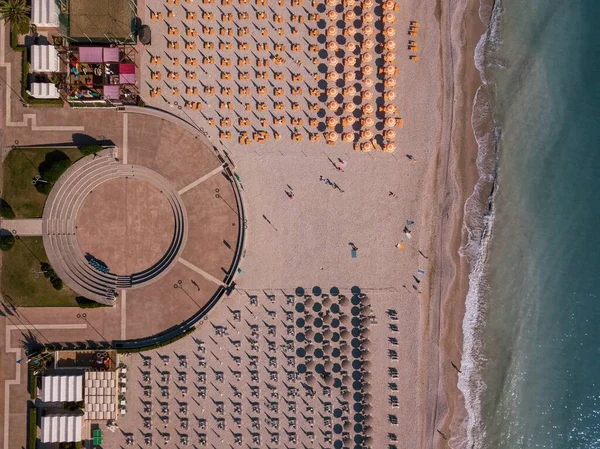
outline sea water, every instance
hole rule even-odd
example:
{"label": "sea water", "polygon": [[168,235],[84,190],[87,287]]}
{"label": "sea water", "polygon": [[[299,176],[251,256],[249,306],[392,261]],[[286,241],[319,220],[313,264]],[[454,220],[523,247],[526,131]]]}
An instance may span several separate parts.
{"label": "sea water", "polygon": [[459,386],[465,396],[468,414],[467,436],[452,447],[499,449],[534,448],[573,449],[600,449],[600,46],[600,0],[496,0],[488,31],[477,46],[477,63],[486,85],[481,89],[472,120],[480,145],[479,167],[482,180],[466,207],[469,242],[460,250],[472,263],[464,324],[464,351]]}

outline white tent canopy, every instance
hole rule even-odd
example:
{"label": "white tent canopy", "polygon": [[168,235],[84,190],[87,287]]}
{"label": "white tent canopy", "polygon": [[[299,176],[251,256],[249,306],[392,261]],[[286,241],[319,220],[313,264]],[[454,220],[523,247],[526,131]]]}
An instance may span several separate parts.
{"label": "white tent canopy", "polygon": [[77,442],[82,440],[82,435],[83,415],[47,415],[41,417],[41,443]]}
{"label": "white tent canopy", "polygon": [[58,71],[58,53],[56,49],[53,45],[31,45],[31,67],[34,72],[54,72]]}
{"label": "white tent canopy", "polygon": [[83,400],[83,375],[52,375],[42,377],[42,393],[41,400],[44,402],[78,402]]}
{"label": "white tent canopy", "polygon": [[29,92],[32,97],[39,99],[56,99],[60,98],[59,92],[56,86],[52,83],[32,83]]}
{"label": "white tent canopy", "polygon": [[31,7],[31,23],[39,27],[59,27],[59,22],[58,9],[56,4],[56,0],[32,0]]}

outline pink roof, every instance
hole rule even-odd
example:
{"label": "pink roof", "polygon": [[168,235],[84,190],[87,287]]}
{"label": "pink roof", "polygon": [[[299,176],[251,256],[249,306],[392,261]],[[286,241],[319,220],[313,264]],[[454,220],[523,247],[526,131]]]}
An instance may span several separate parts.
{"label": "pink roof", "polygon": [[119,65],[119,73],[122,74],[135,74],[135,64],[131,63],[122,63],[120,64]]}
{"label": "pink roof", "polygon": [[105,97],[111,99],[117,99],[117,101],[120,97],[120,89],[119,85],[105,85],[103,89],[104,98]]}
{"label": "pink roof", "polygon": [[103,61],[106,62],[119,62],[120,52],[118,48],[114,47],[115,48],[103,48]]}
{"label": "pink roof", "polygon": [[79,61],[89,63],[98,63],[102,62],[103,58],[103,47],[79,47]]}
{"label": "pink roof", "polygon": [[119,79],[120,84],[135,84],[136,80],[135,74],[127,74],[121,73],[120,76],[120,81]]}

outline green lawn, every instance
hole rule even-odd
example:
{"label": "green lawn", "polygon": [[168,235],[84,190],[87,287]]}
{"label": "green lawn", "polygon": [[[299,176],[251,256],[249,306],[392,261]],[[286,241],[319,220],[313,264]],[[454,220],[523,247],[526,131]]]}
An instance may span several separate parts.
{"label": "green lawn", "polygon": [[[3,193],[2,197],[13,209],[17,218],[36,218],[42,216],[43,209],[47,196],[37,191],[35,187],[31,182],[34,176],[39,174],[38,169],[39,165],[43,162],[47,154],[53,151],[58,151],[54,148],[28,148],[24,149],[18,148],[10,151],[4,162],[4,176]],[[64,153],[74,162],[83,156],[77,148],[70,148],[68,149],[57,149]]]}
{"label": "green lawn", "polygon": [[48,307],[77,306],[76,295],[68,286],[64,285],[62,290],[54,290],[49,279],[42,274],[37,275],[31,270],[40,271],[40,261],[47,262],[47,258],[41,237],[21,237],[9,251],[3,253],[3,258],[1,278],[2,294],[15,304],[24,307],[44,306]]}

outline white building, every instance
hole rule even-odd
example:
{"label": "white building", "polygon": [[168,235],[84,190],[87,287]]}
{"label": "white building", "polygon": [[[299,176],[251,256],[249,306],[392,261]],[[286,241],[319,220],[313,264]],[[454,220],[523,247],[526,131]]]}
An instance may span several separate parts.
{"label": "white building", "polygon": [[41,83],[35,82],[31,83],[29,91],[30,96],[39,99],[56,99],[60,98],[60,94],[55,84],[51,83]]}
{"label": "white building", "polygon": [[83,375],[50,375],[42,377],[42,394],[40,399],[44,402],[78,402],[83,401]]}
{"label": "white building", "polygon": [[41,417],[41,443],[47,443],[77,442],[82,440],[83,415],[67,414],[61,414],[59,415],[47,415]]}
{"label": "white building", "polygon": [[30,60],[31,68],[34,72],[57,72],[59,65],[59,57],[56,48],[52,45],[31,45],[31,62]]}
{"label": "white building", "polygon": [[55,0],[32,0],[31,5],[31,23],[39,27],[59,27],[59,11]]}

